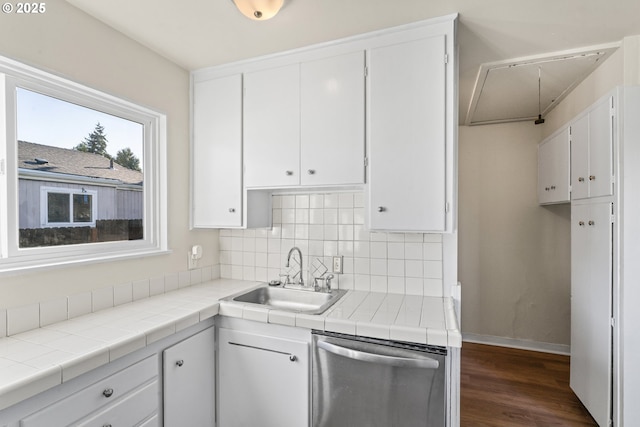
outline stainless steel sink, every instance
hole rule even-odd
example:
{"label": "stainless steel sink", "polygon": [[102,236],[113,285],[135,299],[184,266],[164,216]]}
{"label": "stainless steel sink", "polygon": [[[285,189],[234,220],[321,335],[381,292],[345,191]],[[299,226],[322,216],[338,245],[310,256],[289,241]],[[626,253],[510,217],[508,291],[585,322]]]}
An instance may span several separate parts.
{"label": "stainless steel sink", "polygon": [[271,286],[265,284],[259,287],[235,296],[230,296],[222,300],[254,304],[270,308],[294,312],[309,314],[321,314],[338,301],[346,292],[346,290],[334,289],[330,293],[324,292],[316,292],[312,290],[303,290],[284,288],[280,286]]}

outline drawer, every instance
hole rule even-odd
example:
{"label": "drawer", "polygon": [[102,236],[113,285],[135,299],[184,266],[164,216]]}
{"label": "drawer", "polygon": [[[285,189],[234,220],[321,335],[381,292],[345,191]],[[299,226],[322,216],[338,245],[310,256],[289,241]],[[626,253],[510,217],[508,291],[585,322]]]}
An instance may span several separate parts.
{"label": "drawer", "polygon": [[157,413],[150,418],[142,423],[137,427],[158,427],[160,426],[159,419]]}
{"label": "drawer", "polygon": [[132,365],[49,406],[20,421],[20,427],[47,427],[55,425],[68,425],[82,418],[115,401],[158,375],[158,357],[154,355]]}
{"label": "drawer", "polygon": [[154,380],[153,382],[136,391],[107,407],[99,413],[74,425],[80,427],[102,427],[106,426],[115,427],[127,427],[139,425],[158,410],[159,400],[159,392],[158,381]]}

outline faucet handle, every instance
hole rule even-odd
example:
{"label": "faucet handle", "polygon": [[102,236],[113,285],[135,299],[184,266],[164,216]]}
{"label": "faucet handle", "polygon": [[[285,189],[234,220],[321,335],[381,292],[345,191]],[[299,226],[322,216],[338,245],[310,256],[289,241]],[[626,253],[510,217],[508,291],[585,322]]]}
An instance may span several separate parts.
{"label": "faucet handle", "polygon": [[279,274],[279,277],[285,277],[285,281],[284,281],[283,285],[289,284],[291,283],[289,274]]}
{"label": "faucet handle", "polygon": [[325,282],[325,287],[327,291],[331,291],[331,280],[335,277],[333,274],[329,274],[324,278]]}

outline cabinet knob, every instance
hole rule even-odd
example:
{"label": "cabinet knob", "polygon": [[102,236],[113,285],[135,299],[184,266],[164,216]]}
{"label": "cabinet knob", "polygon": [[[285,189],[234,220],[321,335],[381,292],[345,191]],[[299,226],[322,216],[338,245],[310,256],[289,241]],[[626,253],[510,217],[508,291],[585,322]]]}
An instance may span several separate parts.
{"label": "cabinet knob", "polygon": [[386,207],[382,206],[379,206],[377,209],[378,212],[384,212],[386,211]]}
{"label": "cabinet knob", "polygon": [[593,181],[597,178],[593,175],[590,175],[589,178],[590,181]]}
{"label": "cabinet knob", "polygon": [[297,360],[297,356],[296,356],[292,354],[289,355],[289,359],[291,362],[295,362]]}
{"label": "cabinet knob", "polygon": [[111,388],[108,388],[104,390],[102,394],[103,394],[104,397],[108,398],[112,396],[114,392],[115,391]]}
{"label": "cabinet knob", "polygon": [[229,208],[229,211],[230,213],[234,213],[236,211],[235,208]]}
{"label": "cabinet knob", "polygon": [[552,190],[555,190],[556,188],[557,187],[553,185],[549,188]]}
{"label": "cabinet knob", "polygon": [[580,226],[584,226],[585,225],[584,221],[579,221],[578,225]]}
{"label": "cabinet knob", "polygon": [[580,182],[584,182],[585,181],[584,177],[579,177],[578,180]]}
{"label": "cabinet knob", "polygon": [[179,360],[177,361],[176,362],[176,366],[181,367],[183,366],[184,362],[183,360]]}
{"label": "cabinet knob", "polygon": [[313,169],[309,169],[308,172],[309,175],[313,175],[317,172]]}
{"label": "cabinet knob", "polygon": [[551,189],[549,187],[545,187],[545,191],[549,191]]}
{"label": "cabinet knob", "polygon": [[592,220],[591,219],[588,223],[589,226],[594,226],[595,224],[596,223]]}
{"label": "cabinet knob", "polygon": [[293,175],[293,171],[288,170],[285,172],[287,176],[289,176]]}

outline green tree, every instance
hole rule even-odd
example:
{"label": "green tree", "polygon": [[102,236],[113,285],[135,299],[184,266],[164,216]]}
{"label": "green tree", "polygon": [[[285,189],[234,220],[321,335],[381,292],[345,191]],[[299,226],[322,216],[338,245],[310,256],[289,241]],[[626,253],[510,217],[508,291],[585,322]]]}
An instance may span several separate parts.
{"label": "green tree", "polygon": [[122,166],[132,170],[141,171],[139,159],[135,155],[130,148],[127,147],[118,151],[115,158],[115,162]]}
{"label": "green tree", "polygon": [[93,132],[92,132],[79,144],[73,149],[80,151],[99,154],[110,159],[112,157],[107,153],[106,149],[108,140],[104,131],[104,127],[98,122]]}

